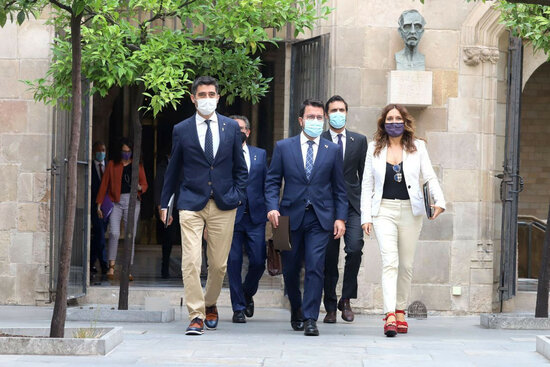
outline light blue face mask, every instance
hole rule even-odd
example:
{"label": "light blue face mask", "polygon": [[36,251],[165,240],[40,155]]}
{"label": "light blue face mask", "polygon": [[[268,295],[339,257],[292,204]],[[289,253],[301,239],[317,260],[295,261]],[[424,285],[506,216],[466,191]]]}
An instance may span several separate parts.
{"label": "light blue face mask", "polygon": [[95,156],[96,161],[101,162],[105,159],[105,152],[97,152],[96,151]]}
{"label": "light blue face mask", "polygon": [[331,126],[335,129],[340,129],[344,127],[346,123],[346,114],[342,112],[334,112],[329,115],[329,122]]}
{"label": "light blue face mask", "polygon": [[324,121],[323,120],[311,119],[308,119],[304,120],[304,132],[309,136],[313,138],[315,138],[319,136],[323,131],[323,125]]}

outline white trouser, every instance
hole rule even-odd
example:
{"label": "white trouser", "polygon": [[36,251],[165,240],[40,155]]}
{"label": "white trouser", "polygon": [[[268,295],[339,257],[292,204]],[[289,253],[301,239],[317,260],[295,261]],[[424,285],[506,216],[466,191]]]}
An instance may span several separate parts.
{"label": "white trouser", "polygon": [[422,226],[422,217],[413,215],[410,200],[398,200],[382,199],[378,215],[373,218],[373,225],[381,253],[382,265],[382,282],[384,313],[407,309],[408,305],[416,246]]}
{"label": "white trouser", "polygon": [[[119,238],[120,236],[120,227],[121,219],[123,220],[125,227],[129,224],[127,223],[130,194],[129,193],[125,194],[121,194],[119,203],[114,203],[113,209],[109,218],[109,231],[108,254],[108,261],[115,261],[117,256]],[[132,240],[132,247],[130,264],[133,264],[134,254],[135,235],[136,233],[140,210],[140,202],[138,199],[136,203],[134,228]]]}

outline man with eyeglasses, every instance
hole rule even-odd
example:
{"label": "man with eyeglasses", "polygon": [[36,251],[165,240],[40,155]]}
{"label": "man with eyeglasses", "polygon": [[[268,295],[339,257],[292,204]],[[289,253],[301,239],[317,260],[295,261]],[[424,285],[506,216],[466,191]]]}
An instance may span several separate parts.
{"label": "man with eyeglasses", "polygon": [[[277,142],[266,178],[265,195],[268,218],[274,228],[278,228],[280,215],[289,216],[291,245],[291,251],[282,251],[283,274],[286,288],[291,307],[291,325],[294,330],[303,331],[306,336],[319,336],[317,322],[322,294],[326,248],[329,238],[339,239],[344,235],[348,209],[348,203],[343,175],[343,162],[340,148],[329,140],[319,137],[323,131],[324,117],[323,102],[306,99],[302,104],[298,119],[302,131],[299,135]],[[305,266],[305,273],[303,299],[300,289],[300,275],[303,262]],[[280,203],[279,196],[283,178],[285,185]]]}
{"label": "man with eyeglasses", "polygon": [[[246,317],[251,318],[254,314],[254,302],[253,297],[257,291],[260,280],[265,270],[266,252],[265,232],[266,222],[266,213],[264,197],[265,180],[267,168],[266,150],[248,145],[246,141],[250,135],[250,122],[246,116],[234,115],[231,118],[238,122],[240,127],[242,143],[242,150],[248,169],[248,179],[246,189],[246,202],[238,208],[236,216],[232,242],[228,260],[227,272],[230,289],[230,295],[233,312],[232,323],[246,323]],[[248,269],[243,283],[242,278],[243,246],[248,258]]]}
{"label": "man with eyeglasses", "polygon": [[339,276],[338,269],[338,263],[340,248],[340,239],[330,239],[328,243],[325,266],[324,291],[323,302],[327,313],[323,321],[325,323],[336,323],[336,309],[342,311],[341,316],[344,321],[351,322],[355,319],[349,300],[357,298],[357,278],[361,263],[362,251],[364,245],[360,211],[361,187],[367,149],[367,140],[364,135],[349,131],[346,127],[348,108],[347,102],[340,95],[334,95],[325,103],[325,114],[329,121],[330,129],[324,132],[321,136],[339,145],[344,162],[344,177],[347,191],[348,207],[348,215],[344,240],[345,262],[341,298],[337,300],[336,288]]}

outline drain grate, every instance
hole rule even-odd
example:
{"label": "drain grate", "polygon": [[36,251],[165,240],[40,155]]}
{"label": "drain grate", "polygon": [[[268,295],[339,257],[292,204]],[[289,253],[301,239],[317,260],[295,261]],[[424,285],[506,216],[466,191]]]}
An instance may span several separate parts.
{"label": "drain grate", "polygon": [[427,317],[427,309],[425,305],[420,301],[415,301],[409,305],[408,310],[408,316],[412,318],[421,319],[426,319]]}

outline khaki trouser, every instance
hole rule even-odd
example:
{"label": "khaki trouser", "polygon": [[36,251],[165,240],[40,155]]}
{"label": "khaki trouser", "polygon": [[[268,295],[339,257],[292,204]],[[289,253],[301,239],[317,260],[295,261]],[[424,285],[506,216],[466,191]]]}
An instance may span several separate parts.
{"label": "khaki trouser", "polygon": [[[182,270],[185,298],[190,320],[197,318],[205,319],[205,306],[211,306],[215,305],[219,296],[227,266],[227,262],[232,240],[236,210],[219,210],[212,198],[201,211],[196,211],[179,210],[182,245]],[[207,228],[207,242],[208,276],[204,295],[201,285],[200,278],[202,254],[202,237],[205,224]]]}
{"label": "khaki trouser", "polygon": [[382,284],[384,313],[393,312],[397,309],[406,310],[410,292],[413,269],[413,265],[417,243],[422,226],[422,216],[413,216],[410,200],[396,200],[382,199],[378,215],[373,218],[373,225],[381,253],[382,267]]}

